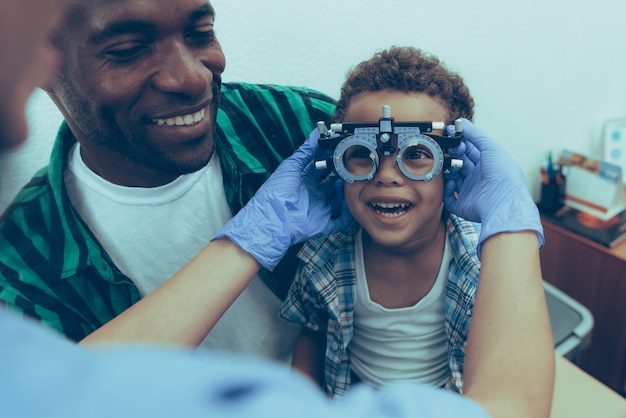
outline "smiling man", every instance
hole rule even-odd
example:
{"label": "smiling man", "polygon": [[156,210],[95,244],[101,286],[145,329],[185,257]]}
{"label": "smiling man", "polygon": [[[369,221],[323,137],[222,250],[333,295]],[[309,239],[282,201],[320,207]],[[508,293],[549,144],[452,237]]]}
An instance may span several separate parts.
{"label": "smiling man", "polygon": [[[56,76],[45,88],[64,116],[48,167],[37,173],[0,220],[0,300],[79,342],[162,285],[200,252],[230,218],[239,211],[284,158],[292,154],[320,119],[328,122],[335,105],[332,99],[309,89],[220,82],[227,62],[215,34],[215,11],[207,0],[181,0],[174,3],[164,0],[87,0],[74,7],[54,39],[64,61]],[[289,358],[297,330],[276,315],[296,268],[292,252],[271,272],[262,269],[200,345],[283,360]],[[155,310],[153,320],[159,323],[159,311]]]}
{"label": "smiling man", "polygon": [[204,1],[185,1],[164,15],[161,1],[118,1],[99,4],[96,9],[87,5],[75,10],[68,20],[71,29],[60,32],[57,41],[67,60],[55,84],[49,90],[51,97],[63,114],[80,145],[80,153],[87,168],[110,183],[124,186],[149,188],[169,183],[181,175],[195,172],[206,166],[213,154],[215,143],[213,130],[219,99],[221,76],[226,64],[224,55],[214,32],[214,10]]}

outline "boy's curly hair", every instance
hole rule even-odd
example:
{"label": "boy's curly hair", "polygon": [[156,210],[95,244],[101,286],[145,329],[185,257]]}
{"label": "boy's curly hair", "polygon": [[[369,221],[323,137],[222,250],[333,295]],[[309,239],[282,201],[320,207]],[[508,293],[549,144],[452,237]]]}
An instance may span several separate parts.
{"label": "boy's curly hair", "polygon": [[375,54],[372,58],[358,64],[348,75],[341,89],[341,94],[335,110],[334,121],[342,122],[352,99],[361,93],[388,90],[424,93],[439,101],[448,112],[447,124],[461,117],[471,120],[474,112],[474,101],[461,76],[448,70],[438,58],[413,47],[392,47]]}

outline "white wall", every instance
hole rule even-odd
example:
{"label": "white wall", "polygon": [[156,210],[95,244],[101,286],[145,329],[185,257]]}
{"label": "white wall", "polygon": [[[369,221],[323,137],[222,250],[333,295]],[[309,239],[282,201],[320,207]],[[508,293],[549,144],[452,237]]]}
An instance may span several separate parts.
{"label": "white wall", "polygon": [[[621,0],[550,0],[504,1],[498,0],[425,2],[402,0],[320,0],[308,2],[289,0],[212,0],[217,11],[216,30],[227,57],[227,69],[223,80],[310,86],[336,97],[347,70],[376,51],[392,45],[412,45],[437,55],[452,69],[462,74],[476,101],[476,123],[505,145],[523,167],[531,193],[538,198],[539,186],[538,171],[548,151],[558,152],[565,147],[598,157],[602,155],[601,127],[606,119],[626,116],[626,82],[622,65],[626,65],[626,48],[621,42],[626,41],[626,4]],[[0,187],[4,196],[26,181],[32,171],[45,163],[56,123],[60,118],[44,95],[36,95],[29,111],[33,127],[31,143],[11,155],[0,158]]]}

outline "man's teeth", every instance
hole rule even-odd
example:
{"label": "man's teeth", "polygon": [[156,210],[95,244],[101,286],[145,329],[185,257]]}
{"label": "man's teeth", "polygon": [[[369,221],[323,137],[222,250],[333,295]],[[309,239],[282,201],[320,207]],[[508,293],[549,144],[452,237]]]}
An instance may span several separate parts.
{"label": "man's teeth", "polygon": [[197,123],[203,119],[207,109],[203,109],[193,114],[183,115],[170,118],[162,119],[152,119],[152,123],[161,126],[188,126]]}
{"label": "man's teeth", "polygon": [[406,203],[391,203],[380,202],[372,204],[373,209],[379,214],[386,217],[397,217],[403,215],[409,208],[410,204]]}

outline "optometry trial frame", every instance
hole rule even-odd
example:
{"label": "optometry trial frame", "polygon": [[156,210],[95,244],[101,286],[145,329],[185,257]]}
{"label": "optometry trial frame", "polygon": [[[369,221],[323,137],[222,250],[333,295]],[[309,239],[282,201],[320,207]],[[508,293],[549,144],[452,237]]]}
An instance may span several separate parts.
{"label": "optometry trial frame", "polygon": [[[462,167],[462,161],[451,157],[448,152],[450,148],[454,148],[460,145],[463,139],[463,127],[461,118],[455,121],[455,132],[453,136],[433,135],[432,130],[445,130],[444,122],[421,121],[395,122],[388,105],[382,105],[382,116],[377,123],[334,123],[329,130],[323,121],[317,123],[317,127],[320,133],[319,148],[334,151],[331,158],[315,162],[318,169],[331,169],[348,183],[364,180],[372,180],[379,166],[381,156],[390,156],[395,153],[397,166],[404,176],[412,180],[428,182],[435,178],[441,171],[448,172],[451,167]],[[392,146],[393,138],[397,144],[397,149]]]}

